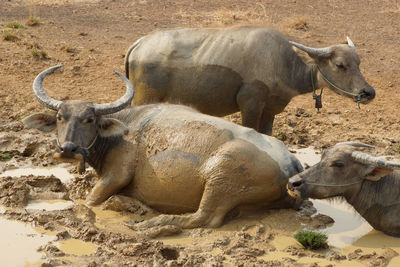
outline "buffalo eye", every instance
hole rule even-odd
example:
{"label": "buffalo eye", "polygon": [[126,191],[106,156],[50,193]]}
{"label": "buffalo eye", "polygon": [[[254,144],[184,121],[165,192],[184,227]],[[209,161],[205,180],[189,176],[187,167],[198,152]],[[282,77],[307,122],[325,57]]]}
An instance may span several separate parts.
{"label": "buffalo eye", "polygon": [[57,116],[57,120],[60,121],[62,120],[62,115],[58,114]]}
{"label": "buffalo eye", "polygon": [[92,118],[88,118],[84,120],[84,122],[90,124],[94,122],[94,119]]}
{"label": "buffalo eye", "polygon": [[341,63],[337,63],[335,64],[338,69],[345,70],[345,66]]}
{"label": "buffalo eye", "polygon": [[340,161],[336,161],[332,162],[330,166],[332,167],[336,167],[341,168],[339,167],[344,167],[344,163]]}

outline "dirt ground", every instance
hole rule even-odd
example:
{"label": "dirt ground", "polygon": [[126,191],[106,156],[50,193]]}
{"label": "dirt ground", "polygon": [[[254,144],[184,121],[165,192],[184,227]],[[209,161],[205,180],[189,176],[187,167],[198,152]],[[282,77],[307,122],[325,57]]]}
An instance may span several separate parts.
{"label": "dirt ground", "polygon": [[[45,87],[49,95],[58,99],[79,99],[102,103],[117,99],[122,95],[125,89],[119,78],[111,71],[115,69],[124,72],[124,55],[128,47],[138,38],[157,29],[177,27],[223,27],[242,24],[260,24],[277,28],[297,41],[310,46],[321,47],[344,42],[347,35],[351,37],[361,58],[361,70],[365,78],[376,89],[376,99],[359,110],[353,101],[325,89],[323,97],[323,108],[319,114],[315,111],[311,93],[296,97],[276,119],[272,133],[291,147],[300,146],[311,146],[322,149],[342,141],[359,141],[374,145],[378,154],[388,154],[398,156],[400,151],[400,119],[398,115],[400,79],[400,56],[398,52],[400,39],[400,0],[364,1],[330,1],[221,0],[207,1],[189,0],[161,1],[139,0],[0,0],[0,153],[0,172],[16,166],[44,166],[57,164],[50,157],[49,151],[54,147],[54,134],[44,134],[24,129],[20,119],[34,112],[47,111],[35,99],[31,89],[33,80],[38,73],[48,67],[62,63],[64,67],[46,79]],[[226,263],[235,265],[260,264],[268,266],[294,266],[294,262],[287,258],[276,261],[261,260],[260,256],[279,250],[272,242],[279,231],[290,232],[300,228],[300,224],[291,227],[289,222],[297,215],[291,211],[275,211],[269,216],[282,216],[289,226],[283,228],[272,223],[268,229],[256,223],[249,227],[239,228],[212,239],[213,230],[195,230],[185,233],[192,236],[210,239],[208,243],[181,245],[165,245],[169,243],[125,233],[117,233],[95,227],[92,211],[79,204],[63,214],[53,213],[37,215],[24,213],[23,207],[27,201],[26,196],[35,186],[27,187],[22,183],[17,186],[20,192],[13,197],[4,198],[5,186],[15,185],[13,181],[1,179],[1,204],[14,209],[6,212],[10,218],[26,221],[34,221],[45,229],[57,231],[61,239],[71,237],[99,244],[94,256],[77,258],[78,263],[63,259],[51,245],[45,247],[47,257],[44,262],[55,265],[72,264],[94,266],[107,264],[112,265],[193,265],[202,264],[219,266]],[[97,177],[77,178],[72,184],[72,188],[47,179],[43,184],[53,186],[54,196],[76,199],[84,198],[84,192]],[[285,249],[288,254],[305,253],[310,257],[323,258],[328,261],[321,265],[337,264],[343,257],[333,251],[322,253],[303,252],[294,246]],[[353,257],[347,255],[346,260],[352,259],[360,263],[377,266],[386,266],[392,256],[374,254],[368,258],[359,253]],[[40,18],[39,24],[17,29],[11,29],[9,23],[18,22],[24,25],[30,17]],[[240,122],[240,114],[234,114],[227,119]],[[317,261],[299,264],[316,266]],[[223,252],[215,254],[216,248]]]}

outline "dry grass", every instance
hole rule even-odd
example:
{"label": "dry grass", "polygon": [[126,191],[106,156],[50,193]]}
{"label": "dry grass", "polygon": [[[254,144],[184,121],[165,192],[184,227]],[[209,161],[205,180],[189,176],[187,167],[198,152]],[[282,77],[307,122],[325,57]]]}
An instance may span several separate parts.
{"label": "dry grass", "polygon": [[306,18],[304,17],[293,17],[295,18],[290,18],[286,24],[288,28],[289,28],[302,31],[308,31],[309,27],[309,25]]}
{"label": "dry grass", "polygon": [[15,42],[19,40],[18,36],[12,33],[7,32],[3,34],[3,40],[6,41]]}
{"label": "dry grass", "polygon": [[27,18],[29,19],[25,22],[25,25],[30,26],[37,26],[41,23],[39,18],[31,16],[32,17]]}
{"label": "dry grass", "polygon": [[390,5],[391,7],[390,8],[386,8],[378,12],[379,13],[384,14],[391,13],[396,14],[400,14],[400,3],[396,3],[394,6],[394,3],[390,2],[389,6]]}
{"label": "dry grass", "polygon": [[32,43],[26,42],[22,43],[25,45],[30,49],[41,49],[41,46],[36,42]]}
{"label": "dry grass", "polygon": [[64,45],[59,49],[62,51],[66,51],[64,52],[70,53],[72,54],[77,52],[77,49],[74,48],[66,45]]}
{"label": "dry grass", "polygon": [[17,30],[26,28],[24,27],[25,26],[17,22],[11,22],[7,24],[6,23],[5,27],[13,29],[17,29]]}
{"label": "dry grass", "polygon": [[221,26],[237,24],[261,24],[270,23],[272,18],[268,17],[264,5],[260,3],[256,3],[245,10],[237,8],[221,9],[209,12],[201,13],[199,16],[199,13],[186,13],[182,10],[178,11],[175,15],[176,19],[184,21],[188,21],[188,25],[215,26]]}
{"label": "dry grass", "polygon": [[383,14],[387,13],[400,14],[400,7],[396,8],[398,9],[387,9],[377,12],[379,13],[383,13]]}
{"label": "dry grass", "polygon": [[42,50],[40,50],[35,48],[33,49],[32,49],[31,53],[34,58],[38,60],[49,59],[48,53],[46,51]]}
{"label": "dry grass", "polygon": [[255,24],[256,23],[263,23],[266,17],[263,9],[250,9],[245,11],[241,10],[218,10],[214,12],[208,13],[208,20],[210,24],[215,23],[226,25],[229,24],[234,24],[238,22],[245,23]]}

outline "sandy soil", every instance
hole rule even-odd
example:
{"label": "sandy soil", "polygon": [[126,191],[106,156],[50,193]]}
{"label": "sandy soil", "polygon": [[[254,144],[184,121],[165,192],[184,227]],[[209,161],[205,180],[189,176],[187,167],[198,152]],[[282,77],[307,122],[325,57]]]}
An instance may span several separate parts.
{"label": "sandy soil", "polygon": [[[0,0],[0,97],[0,148],[0,172],[18,166],[45,166],[57,164],[50,157],[49,151],[54,147],[54,134],[44,134],[24,129],[20,120],[31,113],[45,110],[33,97],[31,86],[36,75],[47,67],[63,63],[65,68],[45,80],[45,87],[50,95],[59,99],[82,99],[102,103],[119,98],[125,89],[119,78],[112,73],[113,68],[124,72],[123,57],[126,50],[136,39],[159,28],[204,26],[221,27],[240,24],[262,24],[276,28],[302,43],[312,46],[321,47],[345,41],[345,36],[350,35],[362,60],[361,70],[369,83],[376,89],[377,97],[373,102],[358,109],[355,103],[326,89],[323,96],[324,107],[319,114],[315,111],[311,94],[296,97],[278,117],[272,132],[290,146],[310,146],[324,148],[341,141],[360,141],[377,146],[377,153],[399,155],[399,117],[396,110],[400,102],[398,91],[400,87],[400,56],[397,52],[400,38],[400,4],[399,0],[381,1],[272,1],[232,1],[224,0],[210,1],[178,0],[174,1],[86,0]],[[317,262],[323,266],[330,264],[337,265],[344,261],[385,267],[393,256],[392,252],[366,253],[353,251],[354,255],[343,255],[332,250],[317,253],[300,250],[295,246],[279,246],[274,242],[300,228],[300,220],[294,220],[299,214],[285,210],[256,215],[252,223],[246,222],[234,227],[236,221],[219,230],[193,230],[182,234],[200,239],[183,245],[172,242],[152,240],[128,231],[118,233],[96,226],[96,214],[78,203],[71,210],[32,214],[26,214],[23,208],[30,199],[83,198],[97,177],[87,172],[86,178],[79,177],[67,186],[50,178],[27,177],[21,183],[5,178],[0,180],[0,204],[13,209],[5,211],[8,218],[34,222],[43,229],[56,231],[59,239],[73,238],[94,243],[99,246],[91,256],[65,258],[50,244],[43,248],[47,256],[43,261],[54,265],[69,264],[94,266],[108,263],[112,265],[153,264],[168,265],[223,264],[261,264],[273,266],[292,266],[296,263],[286,254],[278,254],[279,261],[269,259],[266,255],[277,253],[288,253],[299,258],[305,257],[312,259],[300,264],[309,265]],[[40,24],[12,30],[6,24],[16,21],[24,25],[30,16],[40,17]],[[133,215],[124,211],[106,216],[135,216],[149,212],[134,204]],[[240,122],[240,115],[234,114],[227,119]],[[8,35],[16,36],[14,41],[3,40]],[[270,222],[258,223],[268,217],[276,218]],[[284,227],[278,222],[285,221]],[[11,193],[5,188],[13,188]]]}

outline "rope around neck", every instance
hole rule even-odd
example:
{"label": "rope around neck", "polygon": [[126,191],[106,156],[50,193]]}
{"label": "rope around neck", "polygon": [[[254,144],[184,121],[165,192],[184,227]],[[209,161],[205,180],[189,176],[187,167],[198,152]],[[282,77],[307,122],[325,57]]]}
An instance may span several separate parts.
{"label": "rope around neck", "polygon": [[313,98],[315,101],[315,108],[317,108],[317,112],[319,112],[319,109],[322,108],[322,98],[323,88],[321,88],[321,91],[319,95],[316,94],[316,90],[314,82],[313,71],[313,67],[310,73],[311,77],[311,81],[313,90]]}
{"label": "rope around neck", "polygon": [[355,182],[344,184],[330,184],[314,183],[305,181],[306,184],[319,186],[332,187],[341,187],[348,186],[356,184],[363,182],[363,180],[361,179]]}
{"label": "rope around neck", "polygon": [[[327,78],[318,65],[316,65],[317,69],[325,81],[334,88],[344,94],[354,97],[356,98],[358,108],[360,108],[361,95],[359,94],[350,93],[350,92],[344,90],[336,85]],[[313,67],[310,73],[311,73],[311,79],[313,91],[313,99],[317,100],[316,101],[316,108],[319,110],[322,106],[321,98],[322,96],[323,89],[321,89],[321,91],[320,95],[318,95],[316,94],[316,90],[314,82],[313,73]]]}

